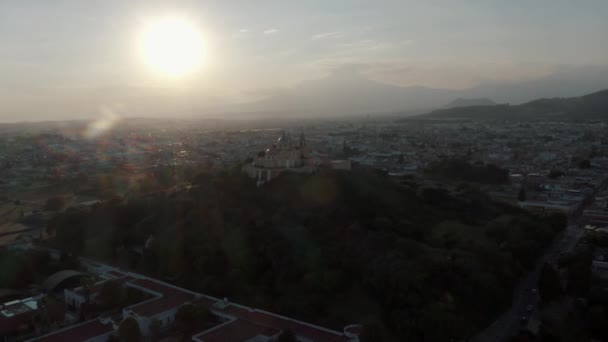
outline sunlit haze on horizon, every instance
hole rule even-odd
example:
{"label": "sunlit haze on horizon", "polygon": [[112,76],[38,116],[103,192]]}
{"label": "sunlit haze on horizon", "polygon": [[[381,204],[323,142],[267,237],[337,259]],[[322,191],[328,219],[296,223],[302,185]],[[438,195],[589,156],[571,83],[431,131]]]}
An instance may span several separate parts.
{"label": "sunlit haze on horizon", "polygon": [[[598,0],[571,1],[555,0],[529,1],[351,1],[117,1],[89,2],[73,0],[41,1],[3,0],[0,6],[0,121],[90,119],[102,116],[103,108],[121,107],[120,117],[199,117],[224,115],[231,118],[247,112],[281,115],[325,115],[424,109],[440,107],[456,97],[488,97],[497,102],[518,103],[545,96],[574,96],[608,87],[608,1]],[[442,90],[431,93],[409,86]]]}

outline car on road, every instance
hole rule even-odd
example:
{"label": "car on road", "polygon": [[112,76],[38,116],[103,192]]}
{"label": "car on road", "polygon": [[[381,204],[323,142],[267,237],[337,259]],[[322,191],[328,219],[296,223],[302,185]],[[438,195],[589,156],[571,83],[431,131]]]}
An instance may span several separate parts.
{"label": "car on road", "polygon": [[533,311],[534,307],[532,304],[530,304],[526,306],[526,311],[530,312]]}
{"label": "car on road", "polygon": [[520,322],[523,324],[526,324],[528,320],[528,317],[527,316],[523,316],[520,318]]}
{"label": "car on road", "polygon": [[536,288],[532,288],[534,289],[531,289],[531,292],[535,294],[538,292]]}

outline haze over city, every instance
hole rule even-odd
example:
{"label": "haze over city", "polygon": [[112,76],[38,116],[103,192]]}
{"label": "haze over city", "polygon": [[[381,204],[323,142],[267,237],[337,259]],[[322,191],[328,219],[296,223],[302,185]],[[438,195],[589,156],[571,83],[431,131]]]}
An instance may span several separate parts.
{"label": "haze over city", "polygon": [[[608,3],[600,0],[570,1],[384,1],[380,4],[367,1],[117,1],[89,2],[64,0],[49,2],[7,0],[0,3],[0,103],[0,121],[28,121],[96,118],[105,108],[125,117],[180,117],[189,118],[222,117],[226,118],[336,116],[382,112],[423,111],[443,107],[456,98],[486,97],[498,103],[519,103],[542,97],[579,96],[608,86],[608,23],[605,19]],[[159,65],[142,54],[142,38],[166,21],[176,23],[164,43],[155,36],[156,47],[148,47],[148,51],[167,51],[185,46],[190,47],[171,60],[173,65]],[[176,73],[175,66],[193,65]],[[353,102],[343,101],[345,97],[358,100]]]}

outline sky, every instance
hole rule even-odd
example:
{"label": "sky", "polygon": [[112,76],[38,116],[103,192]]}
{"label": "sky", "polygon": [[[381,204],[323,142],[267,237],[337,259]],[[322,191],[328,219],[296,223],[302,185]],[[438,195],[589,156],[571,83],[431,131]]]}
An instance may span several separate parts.
{"label": "sky", "polygon": [[[354,68],[368,79],[395,85],[458,89],[473,87],[484,82],[516,82],[545,77],[565,67],[605,67],[608,62],[608,0],[511,0],[418,0],[381,1],[327,0],[133,1],[111,0],[1,0],[0,8],[0,121],[90,118],[109,108],[126,116],[165,115],[169,113],[221,110],[235,104],[258,100],[281,89],[294,87],[304,81],[322,78],[344,67]],[[137,49],[137,40],[146,22],[165,16],[184,18],[195,25],[203,37],[203,60],[199,68],[177,79],[157,73],[144,63]]]}

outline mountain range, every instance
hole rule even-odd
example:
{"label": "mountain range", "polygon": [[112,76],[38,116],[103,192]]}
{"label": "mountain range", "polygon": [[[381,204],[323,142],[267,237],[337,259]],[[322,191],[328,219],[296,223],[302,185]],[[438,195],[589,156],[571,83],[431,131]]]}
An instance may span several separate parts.
{"label": "mountain range", "polygon": [[380,113],[400,113],[406,115],[427,113],[435,109],[476,105],[491,105],[495,103],[508,103],[514,106],[540,98],[569,97],[581,96],[602,89],[608,89],[608,68],[585,67],[583,68],[566,68],[551,75],[540,79],[518,82],[485,82],[468,89],[443,89],[418,86],[404,87],[374,81],[352,69],[338,70],[321,79],[305,81],[291,88],[278,89],[268,92],[267,97],[258,101],[236,105],[226,109],[225,113],[237,114],[248,117],[320,117]]}
{"label": "mountain range", "polygon": [[555,119],[605,119],[608,115],[608,90],[603,90],[582,96],[566,98],[547,98],[534,100],[520,105],[510,105],[506,104],[477,106],[459,107],[436,110],[418,117],[461,119],[542,119],[550,118]]}

